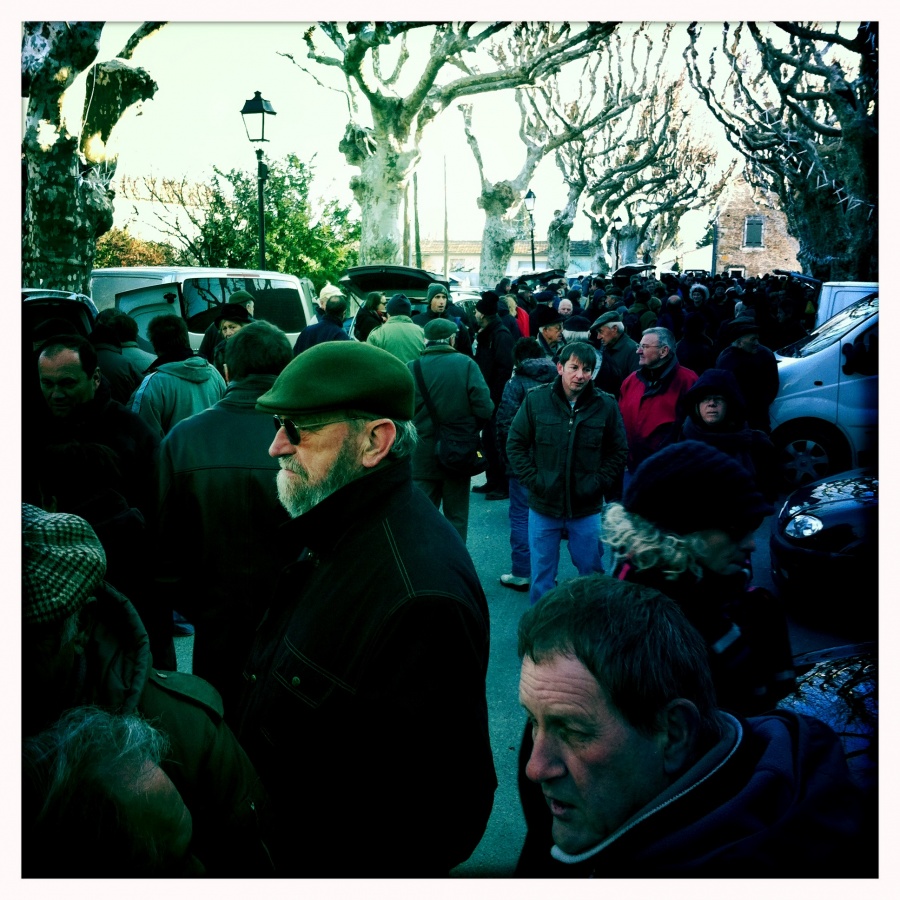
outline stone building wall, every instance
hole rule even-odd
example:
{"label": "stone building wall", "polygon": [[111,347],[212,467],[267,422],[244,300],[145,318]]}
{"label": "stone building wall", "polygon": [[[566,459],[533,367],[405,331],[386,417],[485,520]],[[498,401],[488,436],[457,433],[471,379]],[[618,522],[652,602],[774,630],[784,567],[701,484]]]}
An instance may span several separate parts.
{"label": "stone building wall", "polygon": [[[760,276],[775,269],[800,271],[797,255],[799,243],[788,234],[786,217],[775,205],[772,199],[753,189],[743,178],[739,178],[723,196],[719,204],[716,274],[726,274],[737,269],[745,277]],[[761,246],[748,246],[746,242],[748,217],[761,222]]]}

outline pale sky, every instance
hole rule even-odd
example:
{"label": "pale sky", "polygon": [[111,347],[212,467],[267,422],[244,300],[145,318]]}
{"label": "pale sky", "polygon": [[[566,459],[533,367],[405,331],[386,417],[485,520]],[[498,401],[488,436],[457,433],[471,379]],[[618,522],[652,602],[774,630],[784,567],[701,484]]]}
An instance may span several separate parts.
{"label": "pale sky", "polygon": [[[147,69],[159,86],[155,98],[143,104],[138,115],[132,110],[113,131],[112,145],[119,153],[117,176],[208,179],[214,165],[223,170],[242,168],[255,173],[255,146],[248,142],[239,110],[257,89],[271,102],[278,116],[267,121],[266,157],[277,160],[294,151],[306,162],[315,154],[316,193],[351,203],[349,179],[357,170],[347,164],[337,147],[348,119],[344,95],[321,86],[278,52],[294,53],[300,63],[307,64],[302,34],[309,24],[292,22],[171,22],[139,45],[132,62]],[[446,159],[450,239],[480,240],[485,216],[475,203],[480,190],[476,163],[465,140],[460,113],[451,106],[426,128],[418,171],[422,238],[441,239],[444,230],[444,163]],[[524,159],[524,148],[518,137],[519,117],[512,90],[474,97],[473,127],[478,137],[489,180],[515,177]],[[565,202],[566,188],[552,155],[542,161],[530,185],[536,196],[535,237],[544,240],[552,213]],[[104,29],[98,58],[111,58],[120,50],[135,25],[111,22]],[[686,220],[683,237],[696,240],[704,229],[708,213],[698,212]],[[680,65],[680,53],[688,39],[681,24],[671,39],[670,54]],[[119,198],[114,212],[119,227],[133,218],[132,204]],[[80,116],[84,95],[83,78],[79,89],[70,89],[67,106]],[[309,63],[309,68],[328,84],[340,85],[337,71]],[[587,239],[590,233],[588,219],[579,213],[572,234],[573,239]],[[327,53],[331,42],[319,31],[316,45]],[[696,130],[707,113],[698,108],[691,118]],[[427,46],[414,31],[410,41],[418,39],[420,58]],[[422,69],[413,58],[406,67],[416,74]],[[365,102],[360,105],[360,121],[367,125]],[[136,234],[144,229],[131,225]]]}

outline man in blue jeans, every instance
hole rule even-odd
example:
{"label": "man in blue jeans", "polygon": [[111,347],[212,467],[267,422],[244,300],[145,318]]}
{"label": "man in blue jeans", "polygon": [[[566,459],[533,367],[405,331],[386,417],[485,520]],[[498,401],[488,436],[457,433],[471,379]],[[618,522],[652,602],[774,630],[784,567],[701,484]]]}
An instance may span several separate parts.
{"label": "man in blue jeans", "polygon": [[600,515],[605,493],[615,485],[623,472],[627,455],[625,431],[617,403],[611,395],[596,389],[591,377],[597,362],[596,350],[585,342],[573,342],[562,348],[557,365],[557,379],[528,392],[511,425],[506,448],[511,467],[528,492],[531,575],[530,601],[533,606],[556,583],[561,539],[567,531],[570,556],[580,575],[603,571],[600,546]]}

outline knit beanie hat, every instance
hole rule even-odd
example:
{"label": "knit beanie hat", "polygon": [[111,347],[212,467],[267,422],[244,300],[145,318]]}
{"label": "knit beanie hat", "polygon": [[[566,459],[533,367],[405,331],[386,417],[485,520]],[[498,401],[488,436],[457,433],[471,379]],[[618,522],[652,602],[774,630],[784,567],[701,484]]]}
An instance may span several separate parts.
{"label": "knit beanie hat", "polygon": [[449,302],[449,290],[442,284],[436,282],[431,284],[430,284],[427,290],[426,301],[430,306],[431,301],[436,295],[441,294],[447,297]]}
{"label": "knit beanie hat", "polygon": [[666,532],[685,535],[708,529],[718,529],[743,535],[756,530],[765,517],[775,510],[756,489],[752,476],[736,461],[708,444],[698,441],[684,441],[667,446],[646,459],[638,467],[625,490],[622,502],[626,510],[641,517]]}
{"label": "knit beanie hat", "polygon": [[533,294],[533,299],[536,304],[546,304],[551,303],[559,297],[554,291],[543,290]]}
{"label": "knit beanie hat", "polygon": [[386,311],[389,316],[396,316],[400,315],[409,316],[412,310],[411,304],[408,298],[403,294],[395,294],[388,302],[386,306]]}
{"label": "knit beanie hat", "polygon": [[71,514],[46,512],[38,507],[22,503],[23,564],[22,569],[23,595],[22,618],[25,625],[59,622],[78,612],[94,598],[93,593],[103,581],[106,570],[106,557],[103,547],[90,525],[82,518]]}
{"label": "knit beanie hat", "polygon": [[495,316],[498,314],[499,298],[495,291],[482,291],[481,298],[476,304],[475,309],[486,316]]}

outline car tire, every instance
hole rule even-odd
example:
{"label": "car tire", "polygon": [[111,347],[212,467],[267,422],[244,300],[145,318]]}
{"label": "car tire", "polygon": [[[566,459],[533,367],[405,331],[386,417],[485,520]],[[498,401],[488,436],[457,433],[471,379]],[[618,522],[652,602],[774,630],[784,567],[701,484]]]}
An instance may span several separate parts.
{"label": "car tire", "polygon": [[810,425],[797,425],[785,430],[777,439],[784,483],[792,490],[802,485],[841,471],[849,466],[849,450],[843,437],[820,426]]}

